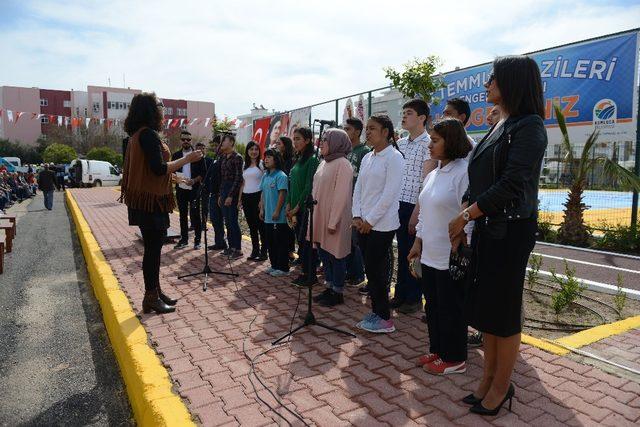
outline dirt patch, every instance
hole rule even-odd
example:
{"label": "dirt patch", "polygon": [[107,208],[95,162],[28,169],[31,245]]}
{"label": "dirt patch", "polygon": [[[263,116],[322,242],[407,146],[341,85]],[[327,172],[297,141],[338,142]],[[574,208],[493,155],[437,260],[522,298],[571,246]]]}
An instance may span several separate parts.
{"label": "dirt patch", "polygon": [[616,310],[615,295],[587,290],[583,291],[580,296],[557,315],[552,307],[552,295],[560,289],[559,285],[540,279],[531,287],[526,283],[523,297],[525,318],[524,332],[532,336],[553,339],[575,333],[585,329],[616,321],[640,314],[640,301],[627,298],[624,307],[620,313]]}

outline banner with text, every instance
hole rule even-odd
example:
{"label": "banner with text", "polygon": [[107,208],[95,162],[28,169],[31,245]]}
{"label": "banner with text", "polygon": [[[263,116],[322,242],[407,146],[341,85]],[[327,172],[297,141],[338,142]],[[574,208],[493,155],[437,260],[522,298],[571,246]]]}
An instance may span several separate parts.
{"label": "banner with text", "polygon": [[[549,130],[550,142],[559,142],[559,132],[552,129],[558,127],[552,108],[554,103],[560,105],[572,136],[583,142],[595,128],[600,130],[600,141],[635,141],[636,137],[638,70],[638,31],[625,33],[551,49],[530,54],[540,67],[544,92],[546,113],[545,124]],[[490,63],[442,75],[446,86],[434,95],[441,99],[440,105],[433,105],[432,114],[434,118],[440,117],[448,99],[458,97],[470,102],[471,114],[466,130],[477,139],[488,130],[486,117],[492,107],[486,100],[484,84],[489,78],[492,67]]]}

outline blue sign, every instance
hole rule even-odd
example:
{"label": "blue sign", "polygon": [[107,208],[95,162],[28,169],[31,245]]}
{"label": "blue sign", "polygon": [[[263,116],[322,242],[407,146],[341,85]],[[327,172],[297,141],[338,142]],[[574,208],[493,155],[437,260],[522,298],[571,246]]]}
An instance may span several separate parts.
{"label": "blue sign", "polygon": [[[553,110],[553,103],[560,105],[569,126],[594,126],[602,130],[612,129],[621,124],[633,130],[637,112],[637,97],[638,31],[626,33],[551,49],[530,54],[540,67],[544,91],[546,112],[545,122],[547,126],[557,125]],[[432,113],[435,118],[441,117],[447,99],[458,97],[468,100],[471,107],[471,115],[467,128],[468,133],[484,133],[488,128],[486,117],[493,105],[487,103],[484,85],[491,73],[492,64],[490,63],[444,74],[443,79],[446,86],[434,95],[441,99],[440,105],[432,105]]]}

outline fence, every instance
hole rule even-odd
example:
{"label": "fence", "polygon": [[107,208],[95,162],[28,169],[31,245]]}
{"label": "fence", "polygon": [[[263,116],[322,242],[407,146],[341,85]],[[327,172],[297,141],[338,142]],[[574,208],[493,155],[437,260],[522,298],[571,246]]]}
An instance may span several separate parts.
{"label": "fence", "polygon": [[[629,225],[632,220],[633,192],[629,189],[625,189],[617,178],[604,174],[604,169],[601,163],[595,163],[593,167],[589,168],[586,175],[586,183],[583,194],[583,202],[586,208],[584,215],[586,223],[593,228],[597,229],[602,228],[606,225]],[[540,178],[539,205],[540,210],[545,220],[557,225],[562,222],[567,196],[574,179],[569,162],[564,159],[562,148],[558,143],[550,142]],[[616,142],[610,143],[596,143],[587,157],[592,161],[600,157],[612,158],[619,165],[628,170],[633,170],[635,159],[635,146],[630,140],[621,144]],[[575,146],[573,156],[579,159],[585,146]],[[574,160],[573,169],[577,169],[579,160]]]}
{"label": "fence", "polygon": [[[552,106],[557,105],[562,107],[573,142],[585,142],[582,138],[595,127],[601,130],[602,136],[590,154],[593,158],[603,155],[613,159],[613,153],[617,152],[616,161],[640,177],[640,122],[637,117],[640,94],[638,86],[638,29],[634,29],[528,53],[539,64],[543,81],[546,111],[545,120],[548,130],[550,150],[546,153],[541,183],[541,208],[545,214],[551,216],[553,223],[561,223],[568,187],[572,179],[560,153],[561,141]],[[587,188],[583,195],[588,223],[596,228],[604,224],[636,224],[638,215],[638,195],[620,187],[617,182],[602,178],[601,170],[594,168],[587,178]],[[468,131],[476,140],[487,130],[486,115],[491,106],[486,101],[484,85],[491,71],[491,62],[450,71],[441,75],[446,86],[435,95],[445,100],[454,97],[462,97],[472,105]],[[373,113],[387,113],[399,130],[402,106],[405,101],[395,89],[383,87],[331,100],[306,107],[310,126],[317,119],[342,121],[342,115],[349,98],[355,104],[359,98],[364,106],[353,114],[365,119]],[[264,120],[259,134],[277,136],[283,121],[277,120],[268,128],[268,120]],[[442,106],[433,106],[432,114],[435,118],[442,114]],[[604,79],[602,66],[608,70]],[[585,72],[590,65],[590,73]]]}

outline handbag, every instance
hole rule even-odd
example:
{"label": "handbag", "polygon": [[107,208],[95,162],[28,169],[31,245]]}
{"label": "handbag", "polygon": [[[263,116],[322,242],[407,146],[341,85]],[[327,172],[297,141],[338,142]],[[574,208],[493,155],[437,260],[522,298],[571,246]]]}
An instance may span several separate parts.
{"label": "handbag", "polygon": [[456,252],[452,251],[450,255],[449,266],[449,272],[451,277],[454,281],[458,281],[463,280],[467,277],[468,273],[471,263],[472,252],[472,248],[464,245],[460,244]]}

